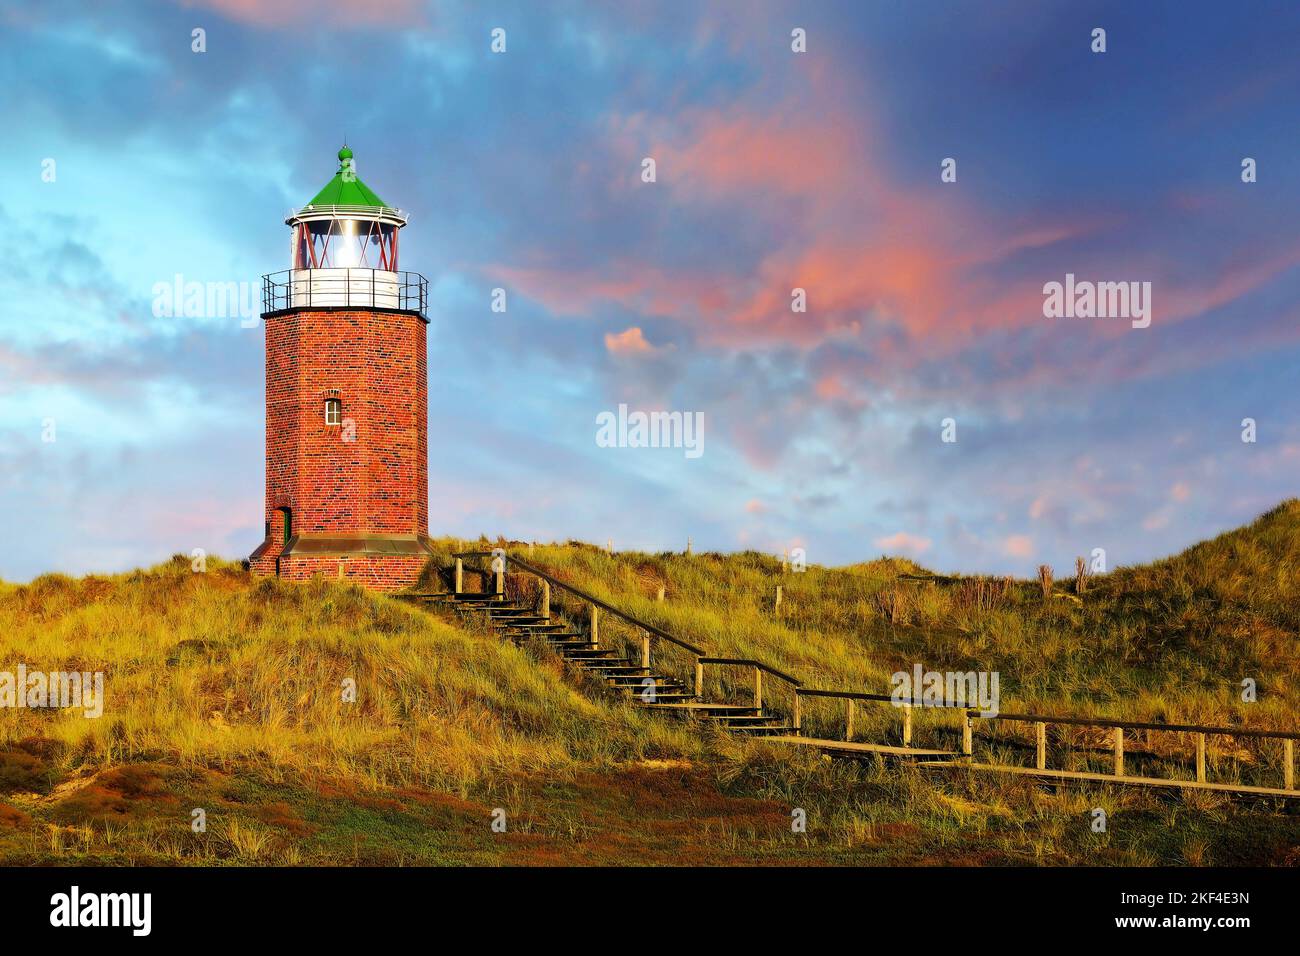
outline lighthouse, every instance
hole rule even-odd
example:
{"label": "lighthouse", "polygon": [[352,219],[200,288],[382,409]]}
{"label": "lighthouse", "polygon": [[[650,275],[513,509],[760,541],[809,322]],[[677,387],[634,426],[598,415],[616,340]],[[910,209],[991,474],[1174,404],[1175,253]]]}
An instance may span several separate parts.
{"label": "lighthouse", "polygon": [[350,579],[376,590],[392,590],[414,582],[433,551],[428,536],[427,282],[421,274],[399,271],[399,236],[408,216],[387,204],[358,178],[353,152],[345,145],[338,153],[338,172],[309,203],[284,219],[291,231],[290,269],[263,276],[266,383],[265,538],[249,559],[254,572],[298,581],[317,575]]}

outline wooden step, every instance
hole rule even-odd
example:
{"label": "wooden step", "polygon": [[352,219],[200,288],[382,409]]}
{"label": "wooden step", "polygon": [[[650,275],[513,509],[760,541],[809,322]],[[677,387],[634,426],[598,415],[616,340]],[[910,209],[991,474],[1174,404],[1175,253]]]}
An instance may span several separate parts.
{"label": "wooden step", "polygon": [[783,743],[790,743],[816,747],[827,752],[862,754],[878,753],[891,756],[910,757],[960,757],[964,755],[954,751],[895,746],[853,741],[847,741],[792,735],[776,738]]}
{"label": "wooden step", "polygon": [[721,704],[698,701],[691,703],[673,703],[650,705],[667,709],[701,711],[707,712],[720,711],[753,711],[755,708],[742,705]]}
{"label": "wooden step", "polygon": [[686,687],[678,680],[674,680],[661,674],[649,674],[637,667],[641,674],[607,674],[603,676],[617,685],[626,684],[630,687],[641,687],[647,677],[661,687]]}
{"label": "wooden step", "polygon": [[[694,694],[683,689],[673,689],[654,686],[653,691],[654,702],[688,701],[697,699]],[[625,685],[617,689],[626,691],[629,696],[648,702],[648,697],[652,688],[648,685],[642,687]]]}
{"label": "wooden step", "polygon": [[743,726],[728,726],[728,730],[734,733],[756,736],[780,736],[788,734],[796,730],[792,726],[774,725],[747,725]]}
{"label": "wooden step", "polygon": [[611,686],[617,689],[624,689],[638,693],[643,691],[650,686],[654,686],[660,694],[678,694],[687,690],[683,685],[670,683],[661,679],[657,679],[654,675],[647,675],[630,679],[622,678],[617,679],[606,674],[605,679],[611,681]]}

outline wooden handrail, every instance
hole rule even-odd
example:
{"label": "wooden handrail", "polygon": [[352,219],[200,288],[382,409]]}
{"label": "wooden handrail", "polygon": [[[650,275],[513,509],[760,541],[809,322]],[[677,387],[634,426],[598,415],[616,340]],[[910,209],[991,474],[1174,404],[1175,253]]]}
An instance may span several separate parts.
{"label": "wooden handrail", "polygon": [[749,659],[719,658],[700,658],[700,664],[747,666],[757,668],[789,683],[797,689],[802,686],[799,680],[760,661]]}
{"label": "wooden handrail", "polygon": [[[1025,722],[1177,732],[1200,733],[1215,735],[1300,740],[1300,732],[1292,732],[1250,728],[1159,723],[1107,718],[1070,717],[1041,714],[1002,712],[985,716],[985,712],[963,705],[927,702],[910,699],[897,702],[921,709],[965,709],[968,716],[991,720],[998,719]],[[895,699],[890,695],[807,688],[801,688],[796,691],[801,696],[862,700],[895,703]]]}
{"label": "wooden handrail", "polygon": [[[1000,712],[982,719],[1002,719],[1014,721],[1084,726],[1194,733],[1228,736],[1300,740],[1300,732],[1292,732],[1241,727],[1230,727],[1143,722],[1103,718],[1089,718]],[[981,717],[981,711],[968,708],[968,716]]]}
{"label": "wooden handrail", "polygon": [[[660,638],[676,645],[697,656],[703,656],[707,651],[680,639],[660,628],[639,619],[578,588],[567,583],[517,557],[507,555],[507,565],[514,564],[557,587],[564,589],[582,600],[592,604],[615,616]],[[472,558],[495,557],[495,552],[474,551],[452,555],[458,558]]]}
{"label": "wooden handrail", "polygon": [[934,708],[965,709],[965,704],[953,705],[941,703],[926,703],[913,699],[908,699],[897,701],[892,695],[842,691],[823,689],[805,689],[801,688],[796,692],[801,696],[832,698],[896,703],[922,709]]}

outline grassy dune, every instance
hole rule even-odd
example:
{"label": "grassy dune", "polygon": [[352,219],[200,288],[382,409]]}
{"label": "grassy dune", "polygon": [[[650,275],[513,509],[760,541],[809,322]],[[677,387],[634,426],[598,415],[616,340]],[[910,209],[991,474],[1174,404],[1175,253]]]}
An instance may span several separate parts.
{"label": "grassy dune", "polygon": [[[351,864],[999,864],[1300,863],[1300,816],[1280,803],[1074,785],[1054,792],[1020,779],[828,762],[813,753],[732,737],[633,709],[590,685],[579,685],[544,648],[515,649],[465,625],[332,580],[293,585],[255,579],[234,564],[211,560],[203,574],[179,558],[145,572],[76,579],[51,574],[23,586],[0,584],[0,669],[105,671],[105,714],[88,720],[78,709],[0,709],[0,863]],[[534,546],[533,562],[720,655],[758,657],[819,686],[885,691],[890,673],[918,661],[933,669],[998,669],[1005,707],[1298,728],[1300,505],[1290,501],[1254,524],[1151,566],[1117,569],[1074,596],[1072,581],[1046,602],[1036,582],[916,581],[923,569],[892,559],[793,574],[765,555],[612,555],[582,544]],[[1214,751],[1214,769],[1253,771],[1269,754]],[[862,709],[860,735],[889,734],[895,713]],[[718,673],[714,690],[743,695],[747,675]],[[833,732],[842,714],[829,703],[808,718]],[[1257,680],[1259,703],[1240,702],[1241,678]],[[1091,830],[1092,810],[1110,815],[1105,834]],[[776,582],[786,589],[780,616],[770,606]],[[796,808],[807,814],[807,833],[790,830]],[[207,813],[206,833],[190,828],[196,807]],[[506,813],[506,833],[489,825],[498,807]],[[632,636],[606,620],[605,639]],[[527,578],[511,576],[510,590],[527,593]],[[356,702],[342,699],[347,680],[356,682]]]}
{"label": "grassy dune", "polygon": [[[883,559],[841,568],[810,566],[803,573],[783,572],[779,558],[753,552],[731,555],[610,553],[587,544],[530,546],[495,542],[574,585],[721,656],[760,659],[801,679],[806,686],[888,693],[890,674],[919,662],[934,670],[998,670],[1004,709],[1189,723],[1238,724],[1300,731],[1300,500],[1285,503],[1249,525],[1151,565],[1121,568],[1091,578],[1081,595],[1072,579],[1056,583],[1054,596],[1045,600],[1039,582],[963,579],[914,580],[930,573],[905,560]],[[731,693],[747,693],[748,673],[719,674]],[[1255,681],[1257,702],[1242,701],[1243,679]],[[601,631],[632,638],[629,629],[612,620]],[[783,585],[783,607],[773,613],[775,585]],[[527,591],[531,579],[519,574],[511,583]],[[780,704],[783,686],[769,681]]]}
{"label": "grassy dune", "polygon": [[[210,560],[206,573],[193,573],[186,558],[147,571],[77,580],[49,574],[25,586],[0,586],[0,670],[105,671],[104,716],[88,720],[81,709],[0,709],[0,800],[11,794],[0,820],[31,818],[115,826],[138,824],[141,838],[154,829],[188,835],[191,808],[261,801],[223,794],[221,780],[235,787],[288,785],[369,799],[397,790],[426,790],[462,797],[485,782],[534,773],[572,772],[643,759],[693,756],[699,745],[695,736],[629,708],[592,700],[516,649],[468,633],[399,603],[338,582],[318,581],[299,586],[254,579],[236,565]],[[15,852],[23,834],[0,824],[0,852]],[[355,681],[356,703],[343,701],[344,680]]]}

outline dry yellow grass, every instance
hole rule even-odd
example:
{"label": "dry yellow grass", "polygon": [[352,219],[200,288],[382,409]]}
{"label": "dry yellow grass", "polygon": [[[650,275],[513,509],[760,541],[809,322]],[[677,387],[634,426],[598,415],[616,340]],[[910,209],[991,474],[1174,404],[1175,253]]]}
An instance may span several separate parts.
{"label": "dry yellow grass", "polygon": [[[1233,724],[1300,730],[1300,503],[1292,499],[1251,524],[1153,564],[1092,576],[1083,595],[1073,594],[1074,582],[1057,583],[1054,600],[1044,601],[1039,579],[933,578],[910,561],[886,558],[836,569],[811,565],[802,574],[783,569],[779,557],[752,552],[731,555],[617,552],[575,542],[535,546],[502,540],[474,542],[473,548],[502,547],[609,603],[721,656],[759,659],[802,679],[807,686],[888,694],[890,675],[918,663],[935,670],[991,670],[1000,674],[1003,709],[1175,722]],[[710,669],[710,685],[735,698],[748,694],[750,676],[744,669]],[[811,702],[805,716],[813,729],[842,727],[842,704]],[[898,722],[887,708],[865,708],[858,717],[865,734]],[[601,633],[635,647],[632,629],[610,618]],[[691,661],[666,645],[662,651],[684,677]],[[780,681],[768,681],[772,702],[788,708],[788,694]],[[1253,680],[1259,694],[1253,703],[1241,699],[1243,679]],[[456,542],[443,540],[439,564],[447,566]],[[511,586],[527,593],[532,578],[512,574]],[[781,611],[773,612],[775,585],[784,587]]]}
{"label": "dry yellow grass", "polygon": [[[324,772],[367,788],[414,784],[458,790],[496,770],[524,771],[693,753],[695,738],[632,709],[592,700],[512,646],[476,637],[410,607],[347,584],[322,580],[300,585],[253,579],[236,565],[210,560],[206,573],[192,573],[188,560],[179,558],[151,570],[75,580],[59,575],[42,576],[26,586],[0,585],[0,670],[104,671],[104,716],[88,720],[80,710],[0,709],[0,742],[37,738],[57,744],[58,773],[160,756],[182,767],[252,766],[279,773]],[[345,701],[346,681],[355,685],[355,703]]]}
{"label": "dry yellow grass", "polygon": [[[255,580],[237,565],[210,559],[205,574],[180,557],[151,570],[76,580],[49,574],[23,587],[0,583],[0,669],[105,671],[105,716],[90,721],[75,710],[0,709],[0,857],[5,862],[367,863],[601,862],[1104,863],[1294,862],[1300,855],[1294,816],[1206,797],[1174,798],[1089,785],[1053,793],[1020,779],[932,775],[908,766],[829,764],[812,753],[705,732],[579,688],[542,649],[522,650],[400,602],[326,579],[297,585]],[[581,543],[535,547],[531,559],[614,604],[726,656],[758,657],[820,686],[884,691],[890,674],[916,660],[936,669],[999,669],[1006,707],[1297,727],[1300,511],[1290,502],[1256,523],[1166,561],[1091,578],[1079,601],[1043,602],[1037,581],[910,579],[924,570],[894,559],[794,574],[766,555],[614,555]],[[862,709],[858,726],[863,738],[885,730],[897,714]],[[513,836],[498,840],[486,826],[488,809],[510,807]],[[710,678],[715,693],[744,695],[749,676],[739,671]],[[1123,824],[1098,837],[1087,824],[1097,806]],[[189,832],[190,806],[212,810],[207,837]],[[809,722],[842,730],[842,712],[829,704]],[[1240,676],[1258,680],[1260,703],[1239,701]],[[1215,770],[1257,757],[1214,750]],[[808,812],[808,834],[789,832],[791,807]],[[601,632],[607,642],[635,636],[608,618]],[[780,616],[773,614],[772,588],[786,588]],[[349,678],[357,687],[355,703],[342,699]]]}

